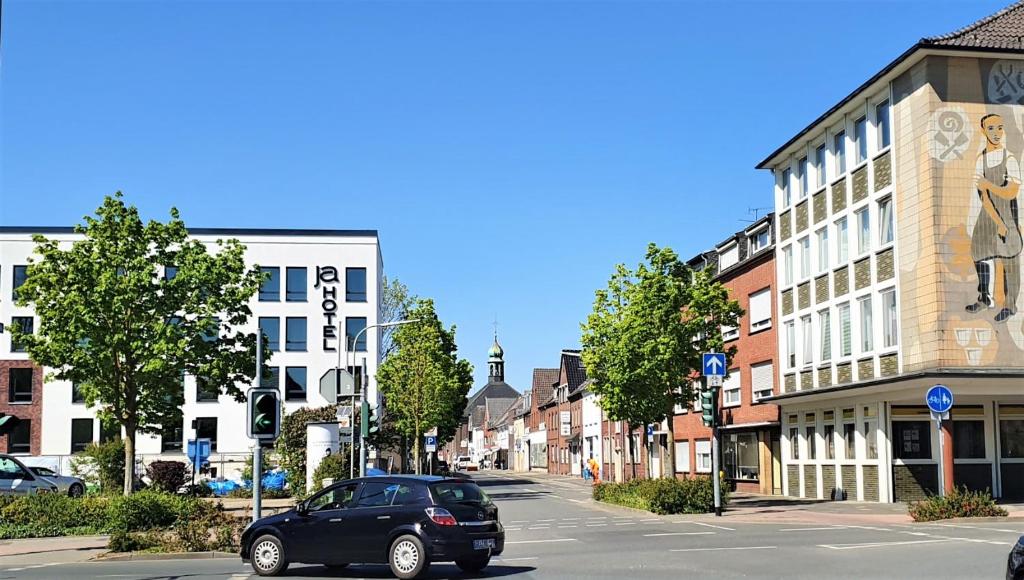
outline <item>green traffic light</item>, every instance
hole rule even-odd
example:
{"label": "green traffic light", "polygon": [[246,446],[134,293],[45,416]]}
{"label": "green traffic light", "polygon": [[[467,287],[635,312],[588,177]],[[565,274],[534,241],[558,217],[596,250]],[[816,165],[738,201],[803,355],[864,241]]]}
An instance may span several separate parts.
{"label": "green traffic light", "polygon": [[274,434],[276,430],[276,424],[278,411],[277,406],[277,397],[270,393],[261,393],[256,396],[253,401],[252,422],[252,434],[261,436]]}

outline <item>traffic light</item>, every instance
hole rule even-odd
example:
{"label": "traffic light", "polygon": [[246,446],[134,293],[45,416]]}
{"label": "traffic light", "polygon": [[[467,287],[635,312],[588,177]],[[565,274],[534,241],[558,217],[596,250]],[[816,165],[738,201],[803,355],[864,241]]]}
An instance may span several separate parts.
{"label": "traffic light", "polygon": [[712,427],[716,425],[717,415],[715,407],[716,407],[717,389],[709,388],[700,392],[700,400],[702,412],[702,417],[704,425],[708,427]]}
{"label": "traffic light", "polygon": [[380,423],[380,417],[378,414],[376,409],[371,412],[368,403],[364,402],[361,404],[360,415],[360,426],[361,436],[364,438],[379,431]]}
{"label": "traffic light", "polygon": [[280,435],[280,403],[279,394],[276,389],[253,389],[249,392],[248,403],[248,434],[250,438],[262,441],[272,441]]}

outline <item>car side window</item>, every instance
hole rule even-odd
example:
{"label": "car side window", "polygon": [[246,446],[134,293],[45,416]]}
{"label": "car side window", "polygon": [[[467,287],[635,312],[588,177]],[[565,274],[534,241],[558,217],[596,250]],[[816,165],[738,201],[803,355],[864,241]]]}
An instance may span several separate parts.
{"label": "car side window", "polygon": [[32,468],[32,471],[36,474],[42,476],[56,476],[56,473],[49,469],[45,468]]}
{"label": "car side window", "polygon": [[399,485],[395,493],[392,505],[399,506],[403,506],[420,505],[428,503],[428,494],[426,486],[418,485]]}
{"label": "car side window", "polygon": [[348,508],[351,505],[352,499],[358,487],[357,483],[345,485],[330,489],[310,500],[308,507],[308,511],[313,512]]}
{"label": "car side window", "polygon": [[23,469],[19,465],[9,458],[0,458],[0,479],[12,480],[25,478],[27,475]]}
{"label": "car side window", "polygon": [[368,507],[381,507],[390,505],[399,487],[399,484],[374,482],[364,484],[363,488],[355,507],[359,508]]}

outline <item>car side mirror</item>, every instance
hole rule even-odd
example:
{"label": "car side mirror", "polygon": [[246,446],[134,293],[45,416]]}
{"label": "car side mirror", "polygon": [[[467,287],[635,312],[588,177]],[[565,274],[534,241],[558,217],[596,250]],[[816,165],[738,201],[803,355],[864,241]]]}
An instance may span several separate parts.
{"label": "car side mirror", "polygon": [[308,501],[302,501],[297,504],[296,509],[296,514],[303,516],[308,515],[309,511]]}

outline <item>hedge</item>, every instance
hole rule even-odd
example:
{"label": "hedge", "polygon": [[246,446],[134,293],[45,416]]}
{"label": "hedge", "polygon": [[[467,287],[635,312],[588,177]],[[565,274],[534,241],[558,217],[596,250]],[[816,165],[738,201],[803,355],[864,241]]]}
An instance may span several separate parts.
{"label": "hedge", "polygon": [[996,504],[988,491],[970,491],[965,487],[955,487],[953,491],[943,496],[932,496],[925,500],[909,504],[908,509],[909,515],[917,522],[925,522],[945,519],[967,517],[986,517],[1007,516],[1008,512]]}
{"label": "hedge", "polygon": [[[644,510],[663,515],[680,514],[708,513],[714,511],[714,500],[713,483],[710,477],[703,476],[690,479],[668,479],[634,480],[623,483],[598,483],[593,488],[593,498],[598,501]],[[723,484],[722,489],[722,506],[728,502],[728,492]]]}

